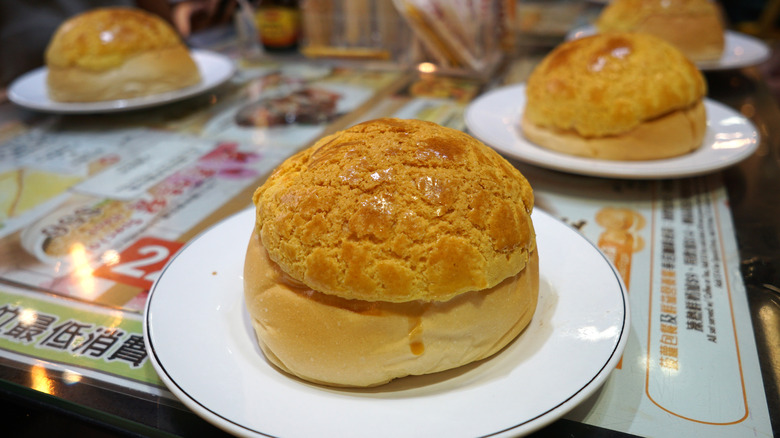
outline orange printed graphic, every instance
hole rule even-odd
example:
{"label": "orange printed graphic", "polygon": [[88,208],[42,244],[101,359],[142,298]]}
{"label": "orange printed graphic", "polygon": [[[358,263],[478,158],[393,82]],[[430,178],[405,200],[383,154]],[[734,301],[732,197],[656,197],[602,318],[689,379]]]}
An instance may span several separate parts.
{"label": "orange printed graphic", "polygon": [[93,275],[129,285],[149,290],[154,281],[170,258],[182,247],[183,243],[170,241],[149,237],[140,239],[113,258],[109,258],[106,263],[95,270]]}
{"label": "orange printed graphic", "polygon": [[[627,289],[630,288],[630,277],[632,254],[641,250],[644,246],[644,240],[636,232],[642,229],[645,224],[645,218],[633,209],[606,207],[596,213],[595,220],[604,230],[599,237],[598,246],[614,265],[623,279]],[[622,359],[617,364],[617,370],[622,368]]]}
{"label": "orange printed graphic", "polygon": [[644,246],[644,240],[636,233],[645,226],[645,220],[643,216],[634,210],[622,208],[605,207],[595,214],[595,220],[604,230],[599,237],[598,246],[610,259],[617,269],[624,281],[626,287],[630,287],[630,275],[632,254],[641,250]]}

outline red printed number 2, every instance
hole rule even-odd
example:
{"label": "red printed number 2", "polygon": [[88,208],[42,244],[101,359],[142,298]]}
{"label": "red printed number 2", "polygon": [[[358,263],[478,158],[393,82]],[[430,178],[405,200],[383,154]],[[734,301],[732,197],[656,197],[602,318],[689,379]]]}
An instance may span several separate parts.
{"label": "red printed number 2", "polygon": [[94,271],[93,275],[129,285],[149,290],[164,266],[170,258],[184,244],[145,236],[120,253],[119,263],[101,266]]}

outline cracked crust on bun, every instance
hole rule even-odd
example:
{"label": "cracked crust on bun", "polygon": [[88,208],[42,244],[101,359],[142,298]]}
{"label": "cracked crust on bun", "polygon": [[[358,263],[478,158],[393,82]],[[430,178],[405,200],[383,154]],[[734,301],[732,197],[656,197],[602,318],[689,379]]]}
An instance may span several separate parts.
{"label": "cracked crust on bun", "polygon": [[563,43],[546,56],[530,75],[526,85],[526,104],[520,124],[525,137],[540,146],[572,155],[613,160],[649,160],[682,155],[700,147],[706,128],[706,113],[703,103],[707,84],[700,71],[675,47],[654,36],[635,33],[612,33],[595,35]]}
{"label": "cracked crust on bun", "polygon": [[201,75],[187,48],[173,28],[158,16],[138,9],[117,7],[95,9],[70,18],[59,27],[53,36],[45,52],[47,70],[47,90],[52,100],[63,102],[88,102],[135,98],[184,88],[201,82]]}
{"label": "cracked crust on bun", "polygon": [[376,119],[330,135],[284,162],[255,193],[256,224],[248,243],[245,266],[245,301],[261,347],[269,361],[285,371],[309,381],[334,386],[378,386],[398,377],[431,373],[458,367],[493,355],[514,339],[529,323],[535,311],[539,289],[538,257],[532,221],[533,192],[524,176],[489,147],[459,131],[419,120]]}

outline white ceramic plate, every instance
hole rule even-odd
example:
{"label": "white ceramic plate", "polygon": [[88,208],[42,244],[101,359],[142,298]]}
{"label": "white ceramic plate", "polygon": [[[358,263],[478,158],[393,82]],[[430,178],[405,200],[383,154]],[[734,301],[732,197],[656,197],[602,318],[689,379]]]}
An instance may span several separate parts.
{"label": "white ceramic plate", "polygon": [[[724,50],[721,58],[717,60],[696,62],[697,67],[703,71],[712,71],[734,69],[752,66],[759,64],[765,61],[770,57],[771,53],[768,45],[761,40],[745,34],[726,29]],[[565,38],[569,40],[595,34],[596,30],[594,26],[583,26],[570,31]]]}
{"label": "white ceramic plate", "polygon": [[136,98],[94,102],[59,102],[51,100],[48,96],[46,85],[47,67],[42,67],[29,72],[15,80],[8,89],[8,98],[18,105],[34,110],[51,113],[68,114],[83,114],[103,112],[117,112],[151,107],[173,102],[197,95],[220,85],[229,79],[235,72],[234,62],[223,55],[205,50],[193,50],[191,54],[199,69],[202,77],[201,82],[187,88]]}
{"label": "white ceramic plate", "polygon": [[476,99],[467,107],[465,114],[466,126],[473,135],[505,155],[542,167],[576,174],[633,179],[653,179],[686,177],[713,172],[735,164],[751,155],[759,145],[759,133],[753,124],[740,114],[725,105],[706,99],[704,103],[708,120],[703,145],[698,149],[686,155],[665,159],[641,161],[619,161],[595,159],[564,154],[541,147],[527,140],[522,134],[519,127],[526,101],[525,84],[516,84],[487,92]]}
{"label": "white ceramic plate", "polygon": [[284,374],[268,363],[259,348],[243,301],[242,271],[245,248],[254,224],[254,212],[250,209],[234,215],[197,237],[168,264],[150,292],[145,311],[144,332],[148,355],[164,383],[185,405],[210,422],[235,435],[252,437],[267,436],[301,437],[322,436],[355,437],[407,436],[436,437],[516,436],[528,433],[556,420],[599,388],[620,359],[629,331],[628,299],[624,285],[612,266],[597,249],[580,234],[538,209],[533,214],[539,252],[541,283],[538,308],[528,328],[511,345],[493,357],[464,367],[432,375],[402,378],[374,389],[336,389],[311,384]]}

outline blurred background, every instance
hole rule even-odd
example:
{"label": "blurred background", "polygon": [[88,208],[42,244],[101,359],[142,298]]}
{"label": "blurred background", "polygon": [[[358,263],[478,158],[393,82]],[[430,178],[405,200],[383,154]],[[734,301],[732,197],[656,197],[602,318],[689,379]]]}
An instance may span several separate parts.
{"label": "blurred background", "polygon": [[[552,47],[561,41],[571,29],[592,23],[609,0],[470,0],[448,1],[426,0],[63,0],[2,0],[0,4],[0,86],[5,87],[16,77],[43,64],[46,45],[59,24],[77,13],[100,6],[137,6],[160,16],[174,25],[184,39],[194,44],[205,34],[213,38],[216,32],[240,32],[248,49],[268,56],[281,54],[354,60],[382,61],[411,66],[428,61],[439,67],[468,74],[490,74],[504,57],[515,55],[518,48],[532,44]],[[762,39],[773,48],[773,57],[760,67],[776,95],[780,95],[779,71],[777,55],[779,0],[719,0],[723,20],[728,28]]]}

